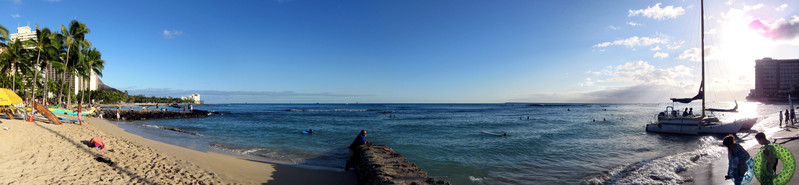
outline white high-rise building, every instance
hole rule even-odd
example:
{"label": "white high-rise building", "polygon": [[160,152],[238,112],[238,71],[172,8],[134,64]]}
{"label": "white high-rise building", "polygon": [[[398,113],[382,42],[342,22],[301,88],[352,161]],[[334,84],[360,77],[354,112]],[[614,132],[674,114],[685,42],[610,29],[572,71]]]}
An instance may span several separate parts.
{"label": "white high-rise building", "polygon": [[17,29],[17,33],[11,33],[9,39],[12,41],[23,41],[36,39],[36,34],[38,33],[34,30],[30,30],[32,29],[28,26],[24,26],[22,27],[18,27]]}
{"label": "white high-rise building", "polygon": [[200,96],[200,94],[198,93],[194,93],[196,94],[193,94],[187,97],[181,97],[182,100],[192,100],[196,103],[201,103]]}

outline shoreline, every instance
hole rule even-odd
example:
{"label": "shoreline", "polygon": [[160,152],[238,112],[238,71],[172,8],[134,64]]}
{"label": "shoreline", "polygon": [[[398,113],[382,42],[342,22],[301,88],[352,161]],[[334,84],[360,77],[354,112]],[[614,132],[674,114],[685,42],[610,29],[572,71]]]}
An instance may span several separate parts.
{"label": "shoreline", "polygon": [[[726,175],[728,164],[727,153],[726,149],[719,157],[706,164],[702,164],[694,166],[681,175],[685,179],[687,179],[685,184],[691,185],[698,184],[733,184],[732,180],[725,180],[724,176]],[[786,127],[770,133],[768,131],[764,132],[769,141],[775,141],[771,138],[780,137],[784,137],[797,136],[799,133],[799,125]],[[799,158],[799,140],[779,140],[772,144],[779,144],[789,149],[796,159]],[[754,142],[753,146],[746,148],[753,160],[758,153],[761,146],[754,138],[754,133],[743,142]],[[795,170],[793,177],[788,184],[799,184],[799,170]],[[749,185],[759,185],[760,183],[757,178],[753,178]],[[782,171],[782,161],[778,164],[777,171]]]}
{"label": "shoreline", "polygon": [[[355,173],[325,169],[315,169],[276,163],[250,158],[209,151],[204,152],[152,140],[128,132],[109,121],[88,117],[82,126],[73,124],[54,125],[41,122],[31,123],[20,120],[2,120],[0,127],[7,127],[9,130],[0,130],[0,137],[4,142],[0,144],[5,150],[0,151],[0,165],[4,170],[0,170],[0,182],[5,183],[17,182],[38,184],[45,183],[107,183],[111,182],[140,183],[199,183],[276,184],[357,184]],[[88,147],[86,143],[91,137],[101,137],[108,147],[102,150]],[[94,160],[95,155],[105,155],[117,164],[111,165]],[[50,166],[67,166],[62,170],[50,170]],[[49,152],[41,152],[41,148],[46,148]]]}

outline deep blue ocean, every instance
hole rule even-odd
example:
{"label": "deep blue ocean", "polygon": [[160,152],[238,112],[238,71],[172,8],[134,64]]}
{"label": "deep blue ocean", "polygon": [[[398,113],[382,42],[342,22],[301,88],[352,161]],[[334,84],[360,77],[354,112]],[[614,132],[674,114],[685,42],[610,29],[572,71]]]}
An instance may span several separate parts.
{"label": "deep blue ocean", "polygon": [[[194,149],[220,151],[255,157],[275,162],[340,170],[344,166],[347,155],[347,147],[361,130],[368,130],[367,140],[376,144],[389,146],[426,171],[433,177],[459,184],[565,184],[598,183],[620,184],[637,183],[679,183],[684,180],[679,175],[688,168],[717,158],[723,154],[719,139],[724,135],[689,136],[648,133],[644,130],[645,124],[655,120],[655,115],[672,103],[650,104],[573,104],[506,103],[502,104],[217,104],[195,105],[195,109],[217,111],[224,115],[202,118],[135,121],[118,123],[122,128],[145,137]],[[759,123],[752,129],[773,132],[777,124],[777,112],[788,105],[766,105],[755,103],[741,103],[740,114],[719,115],[724,119],[732,119],[740,115],[760,117]],[[164,127],[174,127],[194,134],[158,129]],[[720,108],[730,108],[732,103],[709,103]],[[677,108],[692,107],[698,110],[699,104],[677,105]],[[481,131],[508,134],[503,137],[485,134]],[[302,134],[307,129],[315,130],[315,134]],[[746,139],[751,133],[738,133]]]}

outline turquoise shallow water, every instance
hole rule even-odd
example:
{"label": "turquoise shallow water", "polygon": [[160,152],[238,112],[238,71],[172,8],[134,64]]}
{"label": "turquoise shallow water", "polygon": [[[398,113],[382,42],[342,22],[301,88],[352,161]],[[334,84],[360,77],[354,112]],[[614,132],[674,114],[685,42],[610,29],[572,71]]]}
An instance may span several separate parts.
{"label": "turquoise shallow water", "polygon": [[[224,115],[204,118],[138,121],[121,124],[124,128],[146,137],[201,150],[220,150],[259,157],[278,162],[304,165],[343,168],[347,153],[346,148],[361,129],[368,130],[368,140],[376,144],[388,145],[428,172],[433,177],[451,181],[455,184],[576,184],[589,182],[596,183],[679,183],[678,173],[691,166],[718,156],[721,151],[717,146],[719,136],[686,136],[655,134],[644,132],[644,125],[654,120],[654,115],[668,104],[555,104],[510,103],[506,104],[230,104],[196,105],[195,109],[219,111]],[[741,104],[745,114],[758,115],[764,120],[781,108],[775,105]],[[157,129],[166,125],[201,134],[193,135]],[[482,133],[483,130],[498,133],[508,133],[504,138]],[[777,123],[759,124],[754,128],[762,130],[776,125]],[[311,136],[300,132],[311,128],[318,131]],[[732,106],[728,103],[715,103],[721,107]],[[701,160],[690,160],[699,155]]]}

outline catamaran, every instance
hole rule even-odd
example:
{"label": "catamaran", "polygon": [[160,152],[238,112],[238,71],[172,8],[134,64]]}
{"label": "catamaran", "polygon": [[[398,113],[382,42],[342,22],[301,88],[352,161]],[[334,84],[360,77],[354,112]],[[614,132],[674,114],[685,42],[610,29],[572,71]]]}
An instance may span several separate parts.
{"label": "catamaran", "polygon": [[[703,49],[701,49],[702,77],[698,94],[691,98],[671,98],[672,106],[667,106],[664,112],[661,112],[656,115],[656,121],[646,125],[645,130],[649,132],[696,135],[699,134],[719,134],[734,133],[751,129],[757,123],[757,118],[746,118],[723,122],[711,113],[716,112],[737,112],[738,105],[735,101],[735,107],[731,109],[721,109],[705,108],[705,101],[704,87],[705,77],[705,58]],[[694,100],[701,100],[702,104],[701,111],[701,115],[695,115],[691,114],[685,115],[679,113],[674,107],[674,103],[682,103],[687,104]],[[704,10],[703,1],[702,0],[701,11],[702,17],[701,24],[701,45],[704,49]],[[705,112],[711,112],[710,116]]]}

